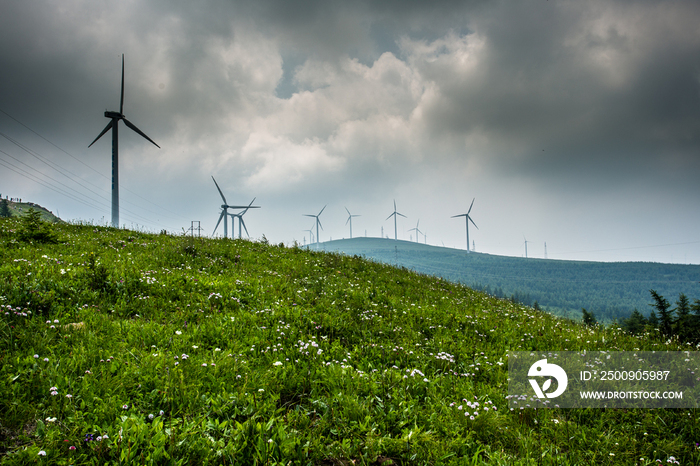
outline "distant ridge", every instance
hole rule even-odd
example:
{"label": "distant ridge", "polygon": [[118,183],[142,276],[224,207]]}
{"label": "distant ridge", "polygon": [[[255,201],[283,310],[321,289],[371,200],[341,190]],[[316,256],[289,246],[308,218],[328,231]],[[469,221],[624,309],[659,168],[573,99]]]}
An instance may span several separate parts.
{"label": "distant ridge", "polygon": [[651,299],[649,290],[653,289],[673,303],[682,292],[692,299],[700,297],[700,265],[687,265],[641,262],[600,262],[523,258],[493,255],[411,242],[367,237],[329,241],[319,245],[324,250],[362,256],[378,261],[408,268],[421,273],[438,276],[479,289],[500,297],[511,297],[528,305],[537,305],[555,314],[580,319],[582,307],[592,312],[601,320],[625,319],[635,308],[645,315],[649,315]]}
{"label": "distant ridge", "polygon": [[23,217],[29,210],[31,208],[40,212],[42,220],[54,223],[57,222],[64,222],[60,218],[44,207],[38,204],[31,202],[18,202],[7,199],[8,209],[11,217]]}

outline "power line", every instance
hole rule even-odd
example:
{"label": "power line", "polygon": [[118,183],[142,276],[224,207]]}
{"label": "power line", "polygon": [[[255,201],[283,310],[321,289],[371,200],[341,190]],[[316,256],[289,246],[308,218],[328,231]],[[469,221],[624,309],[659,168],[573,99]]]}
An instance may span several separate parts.
{"label": "power line", "polygon": [[[6,160],[3,160],[4,164],[8,164],[15,168],[10,170],[23,176],[63,195],[90,207],[100,210],[104,209],[106,207],[99,207],[89,204],[83,200],[76,197],[72,193],[78,194],[93,202],[101,202],[84,194],[74,190],[69,186],[58,180],[29,165],[8,153],[0,149],[0,153],[4,154],[25,166],[31,170],[67,188],[71,193],[68,193],[50,183],[44,181],[36,178],[36,176],[26,171]],[[159,228],[159,225],[150,223],[148,219],[126,209],[122,209],[137,218],[141,218],[143,222]],[[19,170],[25,174],[20,173],[16,170]]]}
{"label": "power line", "polygon": [[[12,171],[51,190],[63,195],[87,206],[96,209],[100,210],[103,208],[88,204],[83,200],[75,197],[70,194],[65,192],[59,188],[54,187],[40,179],[11,163],[5,160],[0,159],[0,164]],[[0,152],[4,153],[7,155],[4,151],[0,150]]]}
{"label": "power line", "polygon": [[[0,107],[0,112],[4,114],[26,129],[62,152],[80,163],[107,180],[111,181],[109,177],[108,177],[60,147],[11,115],[2,109]],[[175,215],[180,218],[184,219],[187,218],[178,213],[170,210],[151,201],[128,189],[120,184],[119,187],[146,202],[158,208]],[[144,208],[141,206],[124,199],[124,202],[131,204],[149,212],[158,214],[158,212],[154,212]],[[9,138],[7,139],[26,150],[28,150]],[[99,189],[104,189],[87,181],[85,181]],[[75,174],[72,175],[76,176],[82,179],[82,178]]]}
{"label": "power line", "polygon": [[[28,148],[12,138],[1,132],[0,135],[26,152],[60,173],[67,178],[80,186],[96,195],[107,199],[104,194],[98,193],[83,184],[79,181],[64,173],[64,169],[49,160],[40,154]],[[159,213],[142,207],[136,204],[126,201],[129,204],[134,205],[150,213],[158,214]],[[103,187],[98,186],[90,182],[85,180],[86,182],[99,189],[106,191]],[[74,173],[69,170],[65,169],[65,171],[82,180],[80,176]],[[133,212],[131,212],[133,214],[145,219],[145,218]],[[126,212],[130,212],[126,209],[122,209]]]}

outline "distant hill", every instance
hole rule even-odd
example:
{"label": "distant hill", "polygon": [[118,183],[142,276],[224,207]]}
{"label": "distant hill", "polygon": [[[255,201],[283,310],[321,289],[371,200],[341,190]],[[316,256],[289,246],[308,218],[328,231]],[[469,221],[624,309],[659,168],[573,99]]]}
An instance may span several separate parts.
{"label": "distant hill", "polygon": [[44,207],[32,202],[19,202],[8,200],[7,201],[9,213],[11,217],[23,217],[30,208],[31,208],[40,212],[42,220],[54,223],[63,221],[60,218]]}
{"label": "distant hill", "polygon": [[648,316],[650,309],[651,298],[648,290],[653,289],[674,304],[680,292],[692,299],[700,297],[700,266],[641,262],[600,262],[530,259],[485,254],[412,242],[375,238],[355,238],[327,242],[320,245],[320,249],[365,257],[381,262],[398,265],[423,273],[438,276],[482,290],[499,297],[511,297],[527,305],[538,305],[555,314],[580,319],[582,307],[592,311],[598,319],[609,321],[626,317],[635,309]]}

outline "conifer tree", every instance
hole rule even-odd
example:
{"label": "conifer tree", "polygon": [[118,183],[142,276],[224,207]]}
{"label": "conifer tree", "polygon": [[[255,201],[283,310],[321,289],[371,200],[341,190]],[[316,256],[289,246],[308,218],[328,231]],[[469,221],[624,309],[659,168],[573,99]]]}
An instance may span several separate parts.
{"label": "conifer tree", "polygon": [[634,334],[640,334],[644,332],[645,328],[648,323],[647,319],[636,309],[635,309],[628,319],[623,319],[622,324],[623,328],[627,331]]}
{"label": "conifer tree", "polygon": [[658,312],[659,329],[661,333],[667,336],[671,336],[673,333],[673,312],[670,308],[670,302],[661,296],[654,290],[649,290],[655,302],[651,304]]}
{"label": "conifer tree", "polygon": [[652,310],[648,319],[647,320],[648,324],[652,329],[656,329],[659,325],[659,321],[657,316],[656,313]]}
{"label": "conifer tree", "polygon": [[10,212],[7,199],[4,199],[0,200],[0,217],[8,218],[11,217],[11,212]]}
{"label": "conifer tree", "polygon": [[588,312],[586,309],[582,308],[582,315],[583,323],[587,325],[588,326],[593,326],[597,323],[597,319],[595,317],[593,312]]}
{"label": "conifer tree", "polygon": [[676,302],[676,306],[675,311],[677,316],[674,327],[676,333],[682,341],[691,341],[695,332],[695,328],[693,316],[690,313],[690,301],[684,293],[680,293],[678,300]]}

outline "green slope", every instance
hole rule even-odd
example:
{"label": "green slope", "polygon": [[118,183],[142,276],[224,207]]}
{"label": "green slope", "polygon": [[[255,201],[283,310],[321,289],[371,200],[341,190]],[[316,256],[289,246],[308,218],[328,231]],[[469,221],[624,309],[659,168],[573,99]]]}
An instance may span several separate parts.
{"label": "green slope", "polygon": [[63,221],[47,209],[37,204],[30,202],[18,202],[6,200],[9,213],[11,217],[23,217],[31,208],[39,212],[42,220],[53,223]]}
{"label": "green slope", "polygon": [[531,305],[536,301],[539,305],[556,314],[579,318],[582,308],[592,311],[601,319],[606,320],[627,317],[635,308],[647,315],[651,301],[649,290],[653,289],[673,302],[681,292],[692,298],[700,296],[700,266],[636,262],[619,262],[615,263],[530,259],[491,255],[404,241],[398,241],[376,238],[356,238],[328,242],[321,245],[322,249],[360,256],[391,264],[395,264],[423,273],[435,275],[482,289],[498,296],[516,296],[519,300]]}
{"label": "green slope", "polygon": [[354,257],[244,241],[196,239],[81,225],[57,224],[58,244],[22,243],[18,219],[1,219],[0,232],[0,463],[8,465],[45,464],[266,464],[341,465],[438,464],[513,465],[656,464],[673,456],[683,464],[699,464],[700,421],[693,410],[509,410],[507,402],[507,350],[679,350],[681,346],[655,336],[633,337],[615,329],[590,328],[443,280]]}

